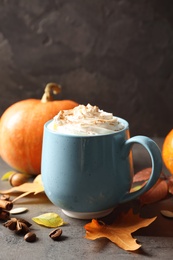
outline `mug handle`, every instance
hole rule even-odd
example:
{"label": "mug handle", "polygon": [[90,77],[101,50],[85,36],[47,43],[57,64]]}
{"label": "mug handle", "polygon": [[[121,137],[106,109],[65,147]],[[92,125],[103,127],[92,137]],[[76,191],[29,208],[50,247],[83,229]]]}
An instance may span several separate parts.
{"label": "mug handle", "polygon": [[160,175],[162,168],[162,159],[160,150],[156,143],[151,139],[145,136],[139,136],[136,136],[129,139],[125,142],[123,147],[122,154],[123,157],[127,157],[128,156],[131,149],[134,144],[137,143],[143,146],[148,152],[150,156],[152,164],[152,171],[149,179],[147,183],[140,189],[136,191],[130,193],[124,194],[126,195],[122,198],[121,203],[127,202],[136,198],[144,193],[150,189],[157,181],[160,176]]}

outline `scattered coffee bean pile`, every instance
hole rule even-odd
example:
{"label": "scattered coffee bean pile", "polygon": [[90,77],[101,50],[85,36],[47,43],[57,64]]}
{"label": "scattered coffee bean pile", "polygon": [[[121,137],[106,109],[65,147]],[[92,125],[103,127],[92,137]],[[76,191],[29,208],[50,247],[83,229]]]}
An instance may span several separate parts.
{"label": "scattered coffee bean pile", "polygon": [[[10,211],[13,207],[13,203],[10,199],[10,196],[6,195],[2,195],[0,198],[0,220],[6,221],[3,223],[3,227],[4,226],[17,234],[23,234],[24,236],[24,240],[27,242],[35,242],[37,239],[37,237],[35,233],[30,230],[30,226],[31,228],[32,224],[22,218],[18,218],[12,217],[11,218]],[[49,237],[55,241],[59,241],[62,234],[62,229],[56,228],[58,229],[53,230],[49,235]]]}

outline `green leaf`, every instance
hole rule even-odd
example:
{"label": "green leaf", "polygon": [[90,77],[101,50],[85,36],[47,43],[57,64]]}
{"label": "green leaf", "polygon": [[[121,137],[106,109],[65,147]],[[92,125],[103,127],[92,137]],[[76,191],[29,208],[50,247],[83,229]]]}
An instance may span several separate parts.
{"label": "green leaf", "polygon": [[41,225],[48,227],[56,228],[57,227],[67,224],[58,214],[54,213],[46,213],[41,215],[40,215],[36,217],[33,217],[32,220],[38,224]]}
{"label": "green leaf", "polygon": [[13,171],[9,171],[5,173],[1,178],[2,181],[8,180],[10,176],[14,173],[16,172]]}

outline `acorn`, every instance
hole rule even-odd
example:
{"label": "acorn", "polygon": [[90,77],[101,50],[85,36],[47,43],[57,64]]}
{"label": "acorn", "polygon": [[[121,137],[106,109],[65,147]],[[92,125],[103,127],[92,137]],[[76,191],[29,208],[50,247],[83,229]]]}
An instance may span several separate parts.
{"label": "acorn", "polygon": [[25,183],[29,180],[30,176],[30,175],[22,173],[14,172],[11,176],[10,174],[9,181],[10,185],[14,187],[16,186],[20,186],[20,185]]}

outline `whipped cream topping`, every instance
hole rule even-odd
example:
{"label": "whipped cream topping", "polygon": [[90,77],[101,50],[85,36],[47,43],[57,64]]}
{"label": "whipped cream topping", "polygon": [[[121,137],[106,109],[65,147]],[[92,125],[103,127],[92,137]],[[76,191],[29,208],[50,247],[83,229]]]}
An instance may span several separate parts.
{"label": "whipped cream topping", "polygon": [[92,135],[107,134],[112,133],[116,131],[122,130],[124,127],[124,125],[120,123],[116,117],[114,117],[112,113],[109,113],[99,109],[97,106],[93,106],[89,104],[87,106],[83,105],[80,105],[72,109],[68,110],[62,110],[55,116],[53,120],[49,125],[48,127],[52,130],[61,133],[75,135]]}

